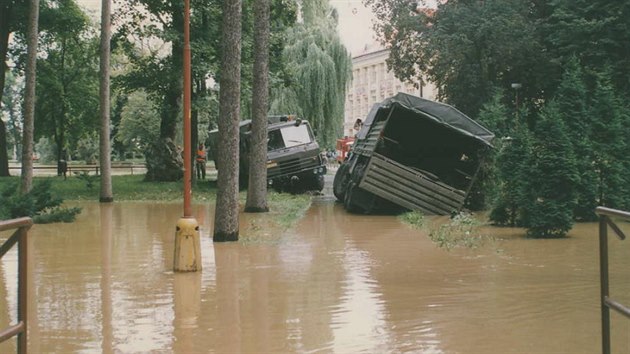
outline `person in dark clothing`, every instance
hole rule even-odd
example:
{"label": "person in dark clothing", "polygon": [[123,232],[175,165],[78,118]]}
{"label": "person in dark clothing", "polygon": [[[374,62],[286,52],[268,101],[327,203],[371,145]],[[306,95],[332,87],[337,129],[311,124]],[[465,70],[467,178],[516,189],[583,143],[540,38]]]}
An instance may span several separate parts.
{"label": "person in dark clothing", "polygon": [[65,181],[66,178],[67,180],[67,175],[68,165],[66,160],[65,159],[61,159],[58,164],[59,168],[60,175],[63,175]]}

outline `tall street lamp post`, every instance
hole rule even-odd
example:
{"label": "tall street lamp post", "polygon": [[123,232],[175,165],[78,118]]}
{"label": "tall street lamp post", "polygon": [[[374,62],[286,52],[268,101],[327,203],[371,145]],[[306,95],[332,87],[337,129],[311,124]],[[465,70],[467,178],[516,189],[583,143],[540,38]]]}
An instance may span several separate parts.
{"label": "tall street lamp post", "polygon": [[190,28],[190,0],[184,0],[184,42],[183,65],[183,103],[184,168],[184,194],[183,198],[184,206],[184,216],[178,220],[176,228],[174,264],[174,271],[183,272],[197,271],[201,269],[201,258],[199,228],[199,224],[192,214],[191,199],[192,195],[191,186],[192,173],[191,136],[191,67]]}
{"label": "tall street lamp post", "polygon": [[522,84],[520,83],[512,83],[511,86],[515,91],[515,101],[516,117],[518,121],[519,115],[519,110],[518,91],[522,88]]}

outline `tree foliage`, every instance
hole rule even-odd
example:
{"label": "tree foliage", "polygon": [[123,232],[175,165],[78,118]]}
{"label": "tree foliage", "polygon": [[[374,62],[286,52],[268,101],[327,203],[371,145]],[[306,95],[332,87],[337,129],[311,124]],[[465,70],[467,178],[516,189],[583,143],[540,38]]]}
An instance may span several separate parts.
{"label": "tree foliage", "polygon": [[[166,159],[168,154],[163,148],[166,144],[165,138],[175,142],[177,138],[175,131],[181,110],[180,98],[182,91],[181,81],[182,75],[183,31],[182,2],[175,2],[164,0],[134,0],[125,3],[114,16],[118,29],[114,37],[115,46],[121,47],[128,58],[132,68],[118,79],[118,83],[128,91],[143,89],[158,108],[161,117],[159,141],[150,150],[152,155],[160,155],[161,150]],[[204,112],[217,112],[218,97],[213,87],[208,87],[208,83],[221,81],[219,58],[221,51],[222,37],[219,26],[223,16],[221,7],[222,1],[214,0],[192,0],[191,5],[191,43],[193,67],[192,72],[193,91],[192,114],[193,123],[199,123],[198,117]],[[243,4],[245,11],[242,25],[243,39],[241,102],[246,108],[242,113],[249,114],[249,102],[251,98],[251,64],[253,60],[252,50],[254,42],[252,0],[245,0]],[[295,0],[273,0],[271,5],[274,16],[271,39],[272,45],[271,67],[273,71],[282,67],[278,47],[284,40],[282,35],[275,35],[284,31],[285,27],[295,21]],[[210,116],[209,126],[215,127],[217,115]],[[193,141],[204,135],[193,131]],[[193,124],[193,130],[197,128],[198,124]],[[174,165],[173,169],[181,168]]]}
{"label": "tree foliage", "polygon": [[346,87],[351,71],[351,59],[347,51],[341,42],[336,30],[337,26],[337,11],[332,10],[327,0],[302,2],[302,12],[303,22],[296,25],[288,34],[287,45],[283,52],[287,62],[287,70],[294,79],[285,86],[275,90],[271,110],[275,113],[295,113],[309,121],[313,127],[320,143],[324,146],[332,146],[335,140],[341,133],[343,118]]}
{"label": "tree foliage", "polygon": [[[377,19],[375,28],[382,43],[391,50],[388,65],[400,79],[416,83],[426,76],[440,89],[438,96],[488,126],[498,137],[509,136],[509,141],[497,141],[496,169],[485,171],[487,199],[494,200],[490,218],[497,224],[527,226],[533,235],[563,235],[571,224],[566,220],[593,220],[595,205],[630,209],[629,198],[630,158],[621,152],[629,148],[624,136],[630,133],[630,120],[625,102],[630,95],[630,21],[630,5],[626,1],[602,0],[588,1],[488,0],[484,1],[452,0],[439,2],[435,10],[418,6],[427,3],[402,0],[364,0],[375,12]],[[513,83],[521,83],[521,88],[498,96],[493,94],[497,88],[509,91]],[[552,147],[567,154],[564,158],[548,148]],[[569,216],[560,208],[574,208]],[[564,134],[560,136],[549,135],[549,130]],[[572,193],[561,188],[569,186],[575,189]],[[554,184],[553,180],[564,181],[564,185]],[[573,173],[574,168],[580,171],[579,176]]]}
{"label": "tree foliage", "polygon": [[557,62],[564,64],[571,58],[576,57],[584,67],[587,74],[592,77],[601,71],[604,67],[608,67],[612,86],[627,94],[630,89],[630,21],[630,5],[627,1],[605,0],[553,0],[550,5],[552,10],[548,19],[540,29],[545,32],[546,45],[552,58]]}
{"label": "tree foliage", "polygon": [[4,220],[28,216],[34,218],[35,223],[68,222],[72,222],[82,209],[78,207],[68,208],[61,207],[63,199],[54,195],[51,191],[51,180],[45,179],[38,183],[35,183],[32,189],[27,193],[22,195],[18,193],[17,183],[10,183],[0,192],[3,202],[0,206],[0,220]]}
{"label": "tree foliage", "polygon": [[593,168],[594,156],[593,144],[591,140],[592,132],[592,121],[589,111],[589,97],[582,69],[575,57],[568,61],[562,80],[559,85],[555,99],[574,149],[577,167],[580,173],[577,189],[577,202],[575,206],[574,214],[577,220],[592,221],[596,219],[594,211],[598,201],[597,192],[598,181],[596,172]]}
{"label": "tree foliage", "polygon": [[630,157],[627,153],[628,147],[626,132],[630,119],[613,87],[609,73],[605,72],[598,77],[589,112],[592,126],[592,133],[590,139],[593,145],[593,167],[598,179],[598,195],[599,204],[613,208],[626,208],[630,207],[629,201],[630,197],[627,185]]}
{"label": "tree foliage", "polygon": [[128,95],[126,103],[122,109],[120,114],[121,118],[115,140],[122,144],[124,150],[139,155],[146,151],[152,141],[156,141],[159,136],[160,116],[152,103],[148,100],[147,95],[144,91],[140,90]]}
{"label": "tree foliage", "polygon": [[35,120],[36,138],[47,136],[54,139],[57,149],[57,159],[68,158],[63,155],[64,150],[73,152],[80,136],[96,131],[98,123],[98,39],[86,16],[73,1],[59,3],[60,9],[64,14],[57,23],[50,25],[51,30],[41,35],[41,49],[47,53],[46,57],[38,60],[38,95]]}
{"label": "tree foliage", "polygon": [[437,85],[439,99],[448,102],[469,115],[476,117],[482,105],[490,99],[495,87],[510,87],[510,83],[523,83],[523,98],[539,97],[545,91],[554,68],[546,58],[537,29],[538,20],[534,15],[532,2],[516,0],[465,1],[458,0],[439,3],[437,10],[417,9],[407,1],[393,0],[364,0],[374,11],[377,17],[375,28],[381,42],[391,50],[387,64],[401,80],[418,84],[426,77]]}
{"label": "tree foliage", "polygon": [[545,106],[541,112],[535,128],[535,135],[530,153],[525,162],[526,169],[522,169],[524,178],[522,191],[523,195],[522,205],[525,225],[528,230],[528,235],[536,237],[562,237],[571,229],[573,222],[573,212],[576,201],[576,189],[579,179],[576,161],[571,141],[556,103],[552,102]]}

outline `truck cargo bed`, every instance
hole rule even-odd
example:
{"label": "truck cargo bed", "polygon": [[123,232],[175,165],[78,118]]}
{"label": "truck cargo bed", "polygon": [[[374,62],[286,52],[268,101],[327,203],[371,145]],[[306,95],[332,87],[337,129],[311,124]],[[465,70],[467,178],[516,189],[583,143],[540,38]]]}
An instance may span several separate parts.
{"label": "truck cargo bed", "polygon": [[412,169],[375,152],[371,158],[369,163],[360,182],[359,187],[385,199],[411,210],[419,210],[431,214],[447,215],[461,208],[466,198],[466,192],[454,188],[418,170]]}

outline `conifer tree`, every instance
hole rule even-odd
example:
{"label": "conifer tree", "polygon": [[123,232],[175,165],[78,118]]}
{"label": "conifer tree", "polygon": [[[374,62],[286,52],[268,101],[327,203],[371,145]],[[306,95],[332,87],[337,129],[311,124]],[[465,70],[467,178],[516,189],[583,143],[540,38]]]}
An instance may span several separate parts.
{"label": "conifer tree", "polygon": [[531,147],[531,136],[524,124],[517,121],[513,128],[507,132],[497,152],[496,165],[497,186],[494,195],[493,206],[489,217],[491,221],[498,225],[511,226],[523,226],[522,214],[520,206],[523,198],[522,193],[524,188],[526,169]]}
{"label": "conifer tree", "polygon": [[529,236],[538,237],[563,237],[573,226],[573,212],[576,201],[576,187],[579,180],[577,166],[570,139],[560,113],[557,102],[552,101],[545,106],[539,115],[534,132],[535,134],[529,156],[526,162],[527,169],[523,169],[523,176],[522,205],[525,225]]}
{"label": "conifer tree", "polygon": [[616,95],[608,73],[604,72],[598,76],[589,115],[592,122],[592,131],[591,138],[594,154],[594,167],[599,181],[597,190],[599,205],[615,208],[623,208],[628,206],[626,202],[628,189],[625,183],[624,168],[627,164],[628,158],[626,154],[628,147],[624,133],[624,115],[621,103]]}
{"label": "conifer tree", "polygon": [[583,76],[583,72],[577,58],[573,57],[568,62],[555,98],[574,150],[580,179],[577,186],[577,203],[573,214],[577,220],[592,221],[596,219],[595,208],[597,204],[597,177],[593,165],[594,156],[591,140],[591,124],[588,112],[588,95]]}
{"label": "conifer tree", "polygon": [[498,154],[501,150],[508,135],[508,108],[501,102],[504,98],[504,92],[497,89],[494,94],[491,100],[483,106],[478,118],[479,122],[495,134],[495,139],[493,142],[495,149],[491,150],[484,156],[479,173],[471,190],[470,195],[467,201],[467,207],[473,210],[483,210],[489,206],[486,204],[492,203],[498,198],[499,188],[499,182],[496,162]]}
{"label": "conifer tree", "polygon": [[599,198],[599,204],[613,208],[624,208],[624,196],[627,188],[624,184],[624,171],[622,162],[626,159],[627,146],[626,137],[623,133],[623,121],[622,106],[614,91],[609,74],[605,72],[598,76],[592,102],[590,114],[593,125],[592,139],[595,158],[594,164],[599,182],[598,190]]}

